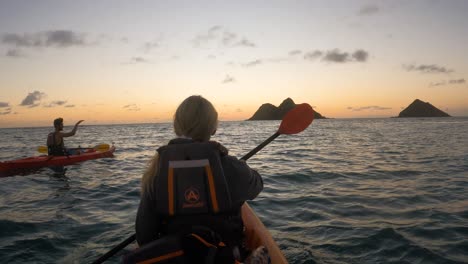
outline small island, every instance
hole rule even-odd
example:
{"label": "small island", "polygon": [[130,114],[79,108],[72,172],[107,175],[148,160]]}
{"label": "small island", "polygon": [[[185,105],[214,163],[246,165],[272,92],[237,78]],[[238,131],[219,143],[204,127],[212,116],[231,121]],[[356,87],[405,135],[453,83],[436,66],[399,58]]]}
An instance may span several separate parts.
{"label": "small island", "polygon": [[407,107],[402,111],[400,113],[398,117],[400,118],[403,117],[450,117],[450,115],[435,107],[433,105],[428,102],[424,102],[418,99],[416,99]]}
{"label": "small island", "polygon": [[[270,103],[266,103],[261,106],[260,107],[248,121],[259,120],[282,120],[285,114],[296,106],[294,102],[291,98],[287,98],[281,103],[279,107],[277,107]],[[314,110],[314,119],[326,119],[326,117],[322,116],[322,115]]]}

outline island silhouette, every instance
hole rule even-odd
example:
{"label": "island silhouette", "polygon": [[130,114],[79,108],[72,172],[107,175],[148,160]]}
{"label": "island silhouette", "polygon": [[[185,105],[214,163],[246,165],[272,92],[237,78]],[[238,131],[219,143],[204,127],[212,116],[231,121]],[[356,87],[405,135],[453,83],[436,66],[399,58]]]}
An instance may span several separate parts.
{"label": "island silhouette", "polygon": [[[278,107],[270,103],[266,103],[261,105],[251,118],[247,119],[248,121],[259,120],[282,120],[285,114],[296,106],[295,102],[290,98],[286,98]],[[327,118],[321,115],[321,114],[314,110],[314,119],[324,119]]]}
{"label": "island silhouette", "polygon": [[398,116],[399,118],[412,117],[450,117],[450,115],[439,109],[434,106],[428,102],[424,102],[418,99],[416,99],[407,107],[402,111],[400,112]]}

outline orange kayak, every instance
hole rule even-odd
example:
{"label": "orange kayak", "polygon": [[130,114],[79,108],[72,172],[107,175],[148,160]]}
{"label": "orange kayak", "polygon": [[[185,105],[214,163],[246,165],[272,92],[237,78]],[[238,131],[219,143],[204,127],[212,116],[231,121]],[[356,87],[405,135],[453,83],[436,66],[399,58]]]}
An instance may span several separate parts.
{"label": "orange kayak", "polygon": [[101,151],[92,149],[78,155],[60,156],[50,156],[46,155],[31,157],[15,160],[10,161],[0,162],[0,176],[18,171],[35,169],[43,167],[56,166],[63,166],[94,159],[102,158],[107,157],[112,157],[115,150],[114,145],[105,151]]}
{"label": "orange kayak", "polygon": [[245,229],[246,245],[251,250],[263,245],[268,249],[272,264],[281,264],[288,263],[283,254],[267,229],[248,204],[245,202],[241,209],[242,218],[244,223]]}

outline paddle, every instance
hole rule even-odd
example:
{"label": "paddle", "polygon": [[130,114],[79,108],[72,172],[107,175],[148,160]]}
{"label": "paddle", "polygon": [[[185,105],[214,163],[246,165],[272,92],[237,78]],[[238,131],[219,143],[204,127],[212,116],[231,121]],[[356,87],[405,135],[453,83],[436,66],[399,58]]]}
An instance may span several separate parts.
{"label": "paddle", "polygon": [[247,160],[254,155],[277,137],[282,134],[296,134],[303,131],[305,129],[312,123],[314,116],[314,112],[311,106],[305,103],[298,105],[287,113],[283,118],[278,131],[271,136],[240,159]]}
{"label": "paddle", "polygon": [[[110,146],[109,144],[100,144],[93,147],[75,148],[69,148],[72,149],[80,149],[82,150],[93,149],[101,152],[109,150]],[[38,152],[47,154],[48,153],[48,149],[47,146],[39,146],[37,149]]]}
{"label": "paddle", "polygon": [[[271,136],[240,159],[247,160],[254,155],[277,137],[282,134],[296,134],[304,130],[312,123],[314,116],[314,112],[311,106],[305,103],[298,105],[287,113],[283,118],[278,131]],[[93,264],[98,264],[102,263],[119,251],[124,248],[131,243],[136,239],[136,234],[133,234],[125,240],[108,252],[92,263]]]}

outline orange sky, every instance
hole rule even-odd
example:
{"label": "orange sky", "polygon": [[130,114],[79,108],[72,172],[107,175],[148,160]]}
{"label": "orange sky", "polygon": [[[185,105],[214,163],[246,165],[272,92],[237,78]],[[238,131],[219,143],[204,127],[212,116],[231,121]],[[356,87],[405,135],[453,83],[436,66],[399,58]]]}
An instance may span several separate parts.
{"label": "orange sky", "polygon": [[168,122],[180,101],[197,93],[212,101],[223,120],[243,120],[249,118],[262,103],[278,105],[289,96],[297,103],[310,103],[321,114],[332,118],[385,117],[395,116],[416,98],[426,101],[454,116],[468,116],[468,60],[463,56],[468,38],[466,23],[467,2],[406,2],[396,5],[392,2],[340,1],[296,1],[292,3],[285,1],[259,2],[239,1],[224,3],[205,1],[195,3],[175,1],[167,3],[155,1],[134,3],[115,1],[111,4],[113,12],[107,12],[111,3],[90,1],[70,2],[46,1],[28,3],[9,1],[0,4],[0,127],[49,126],[54,118],[62,116],[69,125],[83,118],[86,124]]}

